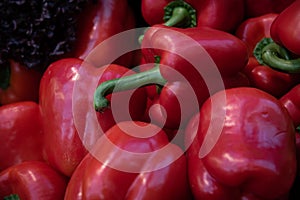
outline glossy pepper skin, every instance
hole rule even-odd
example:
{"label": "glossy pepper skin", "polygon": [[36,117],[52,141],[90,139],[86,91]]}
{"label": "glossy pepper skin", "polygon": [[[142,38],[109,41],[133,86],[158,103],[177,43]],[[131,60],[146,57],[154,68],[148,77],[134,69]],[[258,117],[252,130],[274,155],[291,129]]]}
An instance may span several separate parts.
{"label": "glossy pepper skin", "polygon": [[289,91],[280,98],[280,100],[281,102],[288,111],[294,123],[294,126],[297,127],[300,125],[300,88],[300,84],[297,84]]}
{"label": "glossy pepper skin", "polygon": [[[114,35],[122,32],[127,30],[135,28],[135,21],[134,14],[132,10],[127,1],[119,0],[99,0],[95,1],[90,1],[78,18],[79,18],[78,25],[78,38],[75,43],[70,57],[76,57],[82,59],[88,59],[93,61],[91,54],[90,54],[95,47],[110,37]],[[117,64],[119,64],[130,66],[132,61],[132,55],[127,54],[116,61]],[[101,56],[106,57],[104,56],[108,55],[114,52],[114,48],[118,48],[118,46],[111,46],[111,48],[106,50],[105,52],[101,52]]]}
{"label": "glossy pepper skin", "polygon": [[[246,45],[239,39],[233,35],[226,32],[213,29],[206,27],[199,27],[183,29],[180,28],[168,27],[161,25],[155,25],[147,30],[142,41],[142,53],[146,63],[157,63],[157,66],[145,72],[131,76],[126,79],[116,79],[115,84],[123,85],[120,91],[145,85],[154,84],[163,85],[167,82],[171,83],[177,81],[182,81],[191,86],[200,106],[209,95],[208,87],[210,87],[211,94],[219,90],[223,87],[215,84],[219,81],[223,83],[222,78],[233,77],[240,73],[246,65],[248,60],[248,53]],[[101,90],[104,94],[109,92],[110,84],[103,83],[98,87],[100,91],[96,91],[95,98],[95,107],[103,107],[107,106],[107,100],[101,96]],[[199,66],[195,66],[186,60],[192,60],[198,63],[205,62],[209,64]],[[204,78],[214,83],[207,86]],[[201,74],[202,72],[208,74]],[[180,56],[177,54],[183,54]]]}
{"label": "glossy pepper skin", "polygon": [[[169,0],[160,1],[142,0],[142,13],[145,20],[148,24],[152,26],[156,24],[163,24],[168,26],[183,27],[207,26],[216,29],[231,32],[229,31],[233,31],[244,18],[244,1],[234,0],[206,0],[202,1],[192,0],[188,0],[184,1],[178,0],[173,1]],[[234,8],[235,12],[231,12]]]}
{"label": "glossy pepper skin", "polygon": [[245,0],[245,17],[247,18],[256,17],[270,13],[278,13],[282,12],[285,8],[292,4],[295,0]]}
{"label": "glossy pepper skin", "polygon": [[299,83],[300,78],[300,74],[293,74],[279,71],[270,67],[270,66],[263,65],[258,62],[256,58],[252,57],[250,57],[247,65],[245,68],[244,72],[248,78],[250,82],[250,85],[257,88],[262,90],[278,98],[282,97],[284,95],[292,88]]}
{"label": "glossy pepper skin", "polygon": [[40,101],[39,103],[43,122],[44,132],[44,138],[43,155],[45,159],[49,164],[62,173],[67,176],[70,176],[83,157],[85,156],[87,152],[82,143],[75,127],[72,111],[72,90],[77,79],[76,78],[79,74],[79,69],[83,63],[82,59],[70,58],[65,58],[57,61],[49,65],[41,80],[39,97]]}
{"label": "glossy pepper skin", "polygon": [[42,74],[34,69],[30,69],[12,60],[10,60],[7,67],[3,67],[0,72],[0,106],[3,105],[15,102],[26,101],[33,101],[38,102],[39,85]]}
{"label": "glossy pepper skin", "polygon": [[0,145],[0,171],[1,171],[9,167],[22,162],[32,160],[37,160],[42,161],[43,159],[42,152],[43,142],[43,132],[41,116],[39,106],[36,102],[30,101],[26,101],[22,102],[19,102],[7,104],[0,107],[0,138],[1,136]]}
{"label": "glossy pepper skin", "polygon": [[290,73],[284,72],[274,69],[270,65],[260,63],[256,57],[255,54],[257,46],[264,38],[270,38],[271,36],[270,30],[273,22],[277,18],[278,14],[274,13],[270,13],[255,17],[249,18],[239,25],[235,34],[235,35],[246,43],[249,50],[250,57],[247,65],[243,71],[249,79],[251,86],[258,88],[267,92],[275,96],[276,97],[280,97],[292,88],[296,84],[298,83],[300,78],[299,74]]}
{"label": "glossy pepper skin", "polygon": [[[287,111],[278,99],[263,91],[255,88],[241,87],[221,91],[217,93],[204,103],[200,112],[192,118],[186,131],[187,137],[187,141],[193,141],[187,152],[189,167],[188,171],[191,186],[195,199],[286,199],[294,181],[296,173],[296,155],[295,130],[291,119]],[[215,106],[215,112],[212,112],[212,106]],[[209,136],[209,140],[204,138]]]}
{"label": "glossy pepper skin", "polygon": [[[88,154],[82,161],[74,173],[70,180],[66,191],[65,200],[88,199],[113,199],[117,200],[142,199],[191,199],[191,194],[187,178],[186,163],[186,159],[182,150],[177,146],[168,142],[168,139],[164,131],[155,125],[143,122],[135,121],[125,121],[117,124],[107,131],[104,138],[99,139],[92,150],[93,154]],[[143,155],[150,152],[150,156],[135,157],[136,154]],[[165,151],[160,150],[168,145]],[[141,127],[143,131],[139,130]],[[172,161],[169,163],[165,162]]]}
{"label": "glossy pepper skin", "polygon": [[55,199],[59,200],[63,200],[66,187],[68,182],[67,178],[56,171],[44,162],[36,161],[27,161],[10,167],[5,170],[0,172],[0,199],[11,199],[34,200],[41,200],[39,199],[51,200]]}
{"label": "glossy pepper skin", "polygon": [[278,15],[277,13],[268,13],[263,15],[255,17],[248,18],[243,21],[237,28],[235,35],[247,44],[249,51],[249,55],[253,57],[253,51],[256,45],[259,41],[265,37],[271,37],[270,30],[272,24],[275,19]]}
{"label": "glossy pepper skin", "polygon": [[288,49],[290,51],[299,56],[300,56],[300,40],[299,36],[300,32],[300,25],[299,21],[300,13],[300,1],[298,0],[294,2],[282,11],[272,24],[271,29],[271,36],[274,41]]}
{"label": "glossy pepper skin", "polygon": [[[75,123],[74,109],[77,109],[76,113],[80,113],[76,117],[81,120],[87,118],[86,114],[86,110],[82,111],[82,105],[88,101],[88,97],[82,97],[79,90],[74,93],[76,83],[79,89],[78,82],[85,81],[82,85],[95,79],[98,82],[123,76],[127,73],[133,73],[127,68],[119,65],[113,64],[107,66],[103,66],[100,78],[93,70],[97,68],[82,60],[77,58],[67,58],[56,61],[49,66],[42,78],[40,86],[40,106],[42,115],[44,131],[44,142],[43,153],[46,160],[55,168],[67,176],[71,176],[75,168],[87,153],[86,149],[82,142],[81,138],[84,138],[84,135],[79,135]],[[130,104],[130,108],[129,112],[135,120],[144,115],[146,96],[144,87],[133,94],[135,98]],[[117,122],[115,117],[110,109],[107,109],[101,113],[97,112],[97,117],[100,122],[102,130],[105,131]],[[119,102],[128,97],[127,93],[123,94],[113,95],[113,102],[118,105],[114,109],[118,109],[119,105],[124,105]],[[89,133],[89,138],[97,138],[97,133]],[[83,88],[85,91],[89,88]],[[94,96],[91,91],[91,96]]]}

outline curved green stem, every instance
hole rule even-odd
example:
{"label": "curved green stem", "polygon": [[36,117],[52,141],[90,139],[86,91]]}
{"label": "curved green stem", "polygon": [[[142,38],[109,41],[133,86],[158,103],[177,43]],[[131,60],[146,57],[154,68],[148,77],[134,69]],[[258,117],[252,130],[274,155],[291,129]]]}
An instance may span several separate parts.
{"label": "curved green stem", "polygon": [[283,47],[277,44],[270,38],[264,38],[262,41],[257,44],[255,48],[253,53],[261,65],[262,64],[267,65],[277,70],[289,73],[300,73],[300,58],[295,59],[291,59],[290,53]]}
{"label": "curved green stem", "polygon": [[166,81],[162,76],[160,72],[159,66],[158,65],[149,70],[131,75],[122,77],[120,78],[109,80],[102,83],[97,87],[95,92],[94,95],[94,106],[96,111],[101,112],[108,108],[110,103],[106,97],[108,95],[114,92],[127,91],[127,90],[136,89],[140,87],[152,84],[163,85],[167,82]]}
{"label": "curved green stem", "polygon": [[166,7],[165,5],[164,11],[165,13],[163,18],[165,22],[164,25],[168,26],[185,28],[190,27],[195,27],[196,25],[196,10],[190,5],[182,0],[177,0],[170,2]]}

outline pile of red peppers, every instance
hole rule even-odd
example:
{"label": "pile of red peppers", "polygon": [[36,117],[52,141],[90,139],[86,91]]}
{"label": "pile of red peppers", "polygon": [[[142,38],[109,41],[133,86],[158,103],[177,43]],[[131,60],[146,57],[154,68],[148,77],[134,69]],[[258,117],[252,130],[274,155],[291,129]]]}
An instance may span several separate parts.
{"label": "pile of red peppers", "polygon": [[[0,199],[7,200],[61,200],[134,200],[139,199],[150,200],[293,200],[300,199],[300,0],[138,0],[98,0],[96,4],[93,0],[78,18],[79,28],[79,37],[71,53],[50,64],[42,74],[25,68],[12,60],[9,71],[0,71]],[[135,35],[127,39],[126,43],[133,43],[138,47],[109,62],[105,59],[123,47],[120,43],[104,43],[119,34],[132,31]],[[103,48],[96,51],[98,44]]]}

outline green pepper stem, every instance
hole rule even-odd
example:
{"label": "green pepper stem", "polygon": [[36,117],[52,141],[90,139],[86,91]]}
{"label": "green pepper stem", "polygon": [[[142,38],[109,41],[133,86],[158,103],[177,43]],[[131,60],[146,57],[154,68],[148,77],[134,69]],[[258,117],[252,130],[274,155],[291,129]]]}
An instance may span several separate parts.
{"label": "green pepper stem", "polygon": [[273,68],[284,72],[291,73],[300,73],[300,58],[288,60],[283,58],[279,57],[279,52],[278,48],[283,48],[278,45],[274,43],[268,45],[263,49],[262,58],[266,64]]}
{"label": "green pepper stem", "polygon": [[267,65],[279,71],[285,72],[288,73],[300,73],[300,58],[295,59],[291,59],[290,53],[288,50],[281,46],[277,44],[270,38],[263,38],[256,46],[253,53],[256,58],[260,64]]}
{"label": "green pepper stem", "polygon": [[160,72],[159,65],[157,65],[151,69],[146,71],[134,74],[128,76],[124,76],[120,78],[109,80],[102,83],[97,87],[95,92],[94,95],[94,106],[96,111],[101,112],[108,108],[110,103],[106,96],[114,92],[127,91],[127,90],[136,89],[140,87],[152,84],[161,85],[165,85],[166,81],[162,76]]}
{"label": "green pepper stem", "polygon": [[177,0],[170,2],[164,9],[164,18],[163,18],[165,22],[164,25],[168,26],[185,28],[190,27],[195,27],[196,25],[196,10],[189,4],[182,0]]}
{"label": "green pepper stem", "polygon": [[6,66],[1,66],[0,69],[0,88],[4,90],[8,88],[10,84],[10,77],[11,73],[10,68],[7,64]]}
{"label": "green pepper stem", "polygon": [[20,200],[19,196],[16,194],[12,194],[8,196],[6,196],[2,199],[4,200]]}

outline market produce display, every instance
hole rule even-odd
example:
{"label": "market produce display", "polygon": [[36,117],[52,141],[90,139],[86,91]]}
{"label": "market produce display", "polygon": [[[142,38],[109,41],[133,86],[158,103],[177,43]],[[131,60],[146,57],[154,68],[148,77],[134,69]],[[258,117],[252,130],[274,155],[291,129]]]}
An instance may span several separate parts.
{"label": "market produce display", "polygon": [[300,200],[300,124],[300,0],[155,0],[102,0],[50,1],[5,0],[0,3],[0,151],[0,200],[38,200],[42,199],[61,200],[134,200],[139,199],[148,200],[240,200]]}

